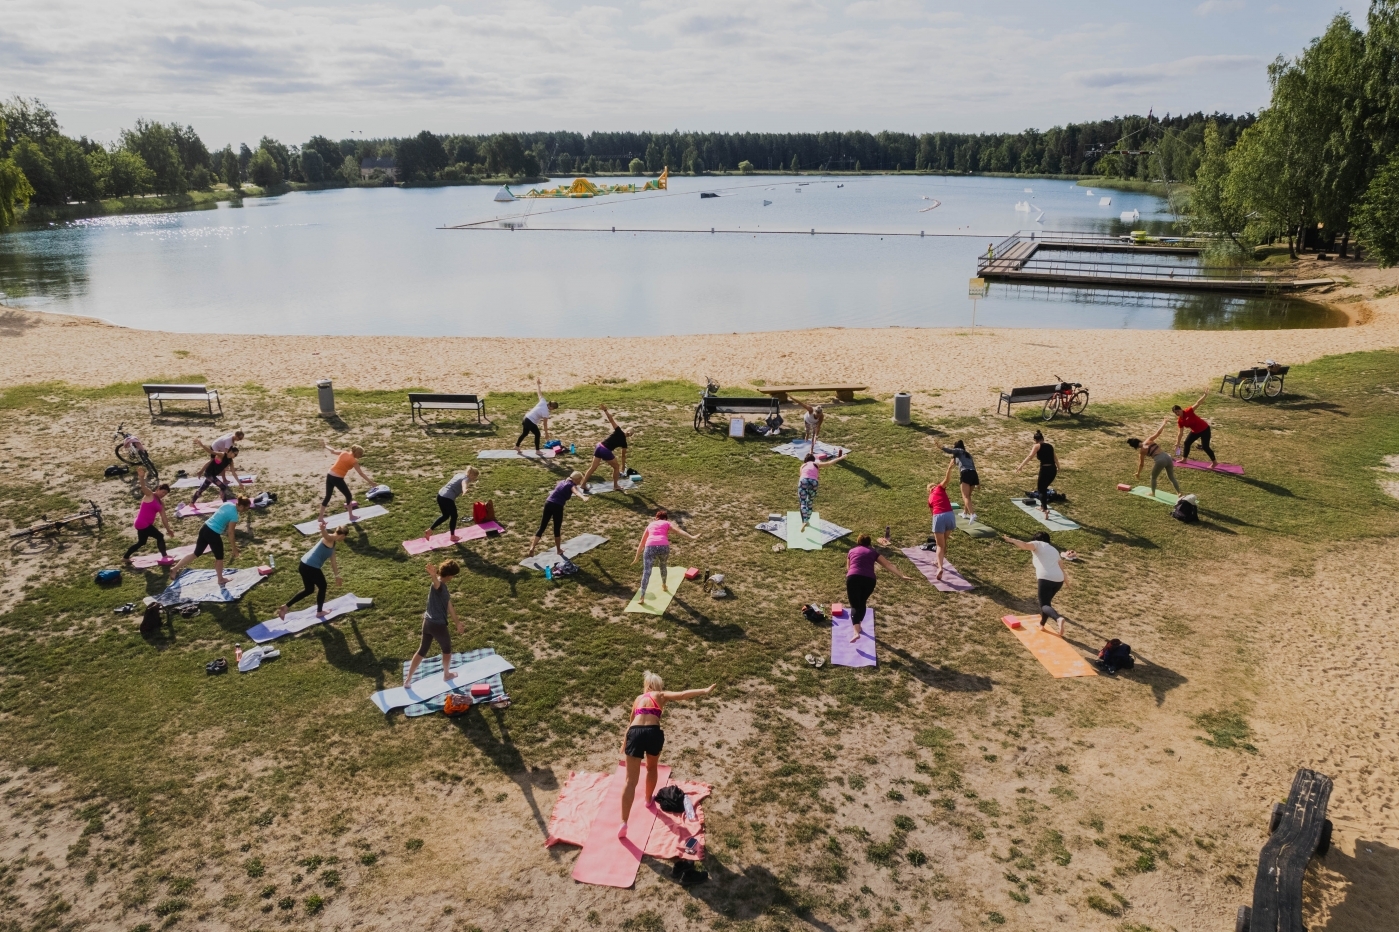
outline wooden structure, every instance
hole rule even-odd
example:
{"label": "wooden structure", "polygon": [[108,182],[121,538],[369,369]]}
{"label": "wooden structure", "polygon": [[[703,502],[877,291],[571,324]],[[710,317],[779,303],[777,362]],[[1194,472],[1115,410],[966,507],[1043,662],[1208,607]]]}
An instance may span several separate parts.
{"label": "wooden structure", "polygon": [[779,400],[775,397],[739,397],[719,396],[706,393],[702,395],[694,415],[694,428],[697,432],[703,427],[709,427],[711,418],[716,414],[735,415],[761,415],[767,418],[779,417]]}
{"label": "wooden structure", "polygon": [[[408,397],[412,419],[417,420],[425,410],[456,410],[471,411],[476,414],[478,424],[491,424],[485,413],[484,397],[473,394],[421,393],[409,393]],[[424,417],[424,423],[428,423]]]}
{"label": "wooden structure", "polygon": [[193,402],[206,404],[209,416],[215,415],[214,405],[218,405],[217,415],[222,416],[221,402],[217,392],[209,390],[206,385],[178,384],[143,384],[143,389],[147,398],[149,411],[152,417],[163,413],[163,405],[168,402]]}
{"label": "wooden structure", "polygon": [[858,385],[815,384],[811,385],[769,386],[758,389],[763,393],[771,396],[781,403],[786,403],[790,401],[789,395],[816,393],[833,394],[837,400],[844,402],[852,402],[856,391],[866,391],[868,386]]}
{"label": "wooden structure", "polygon": [[1330,778],[1304,767],[1296,772],[1286,803],[1276,804],[1270,816],[1269,837],[1261,849],[1254,887],[1252,906],[1240,906],[1236,918],[1236,932],[1305,932],[1302,917],[1302,877],[1313,854],[1324,857],[1330,847],[1332,824],[1325,816],[1333,783]]}

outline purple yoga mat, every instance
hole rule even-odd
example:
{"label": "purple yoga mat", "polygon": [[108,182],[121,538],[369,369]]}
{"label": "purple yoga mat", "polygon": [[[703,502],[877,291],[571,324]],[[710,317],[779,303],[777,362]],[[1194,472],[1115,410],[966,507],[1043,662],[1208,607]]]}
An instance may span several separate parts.
{"label": "purple yoga mat", "polygon": [[861,626],[861,638],[853,644],[850,640],[851,630],[851,622],[848,608],[844,609],[838,614],[833,613],[831,659],[831,664],[853,667],[876,666],[875,629],[873,609],[866,607],[866,614]]}
{"label": "purple yoga mat", "polygon": [[1208,461],[1190,460],[1179,460],[1174,464],[1179,467],[1226,473],[1238,476],[1242,476],[1244,472],[1241,465],[1220,463],[1211,471]]}
{"label": "purple yoga mat", "polygon": [[974,586],[962,576],[949,561],[944,560],[944,571],[942,580],[935,579],[937,569],[935,553],[917,548],[906,548],[901,551],[915,566],[940,592],[964,592],[974,590]]}

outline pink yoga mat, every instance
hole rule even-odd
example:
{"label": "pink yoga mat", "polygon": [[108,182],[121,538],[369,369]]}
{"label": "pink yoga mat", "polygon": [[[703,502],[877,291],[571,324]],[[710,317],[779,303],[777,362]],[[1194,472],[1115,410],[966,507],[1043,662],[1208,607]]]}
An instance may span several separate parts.
{"label": "pink yoga mat", "polygon": [[853,667],[876,666],[876,658],[874,613],[872,608],[867,607],[865,617],[861,626],[861,638],[853,644],[850,639],[852,628],[849,610],[844,608],[839,613],[833,612],[831,664]]}
{"label": "pink yoga mat", "polygon": [[[146,553],[133,557],[131,565],[135,568],[142,569],[153,568],[159,566],[160,555],[157,551],[153,553]],[[166,548],[171,560],[177,561],[188,555],[194,554],[195,543],[173,548]]]}
{"label": "pink yoga mat", "polygon": [[[545,847],[561,844],[583,846],[594,821],[604,802],[612,774],[571,771],[558,796],[548,822]],[[683,813],[673,814],[658,809],[656,822],[645,844],[644,855],[660,859],[682,858],[696,860],[703,858],[705,847],[704,814],[702,802],[713,792],[710,785],[695,781],[672,781],[689,798],[695,807],[696,817],[694,821],[686,820]],[[686,843],[691,837],[697,841],[693,847],[687,847]],[[644,770],[639,790],[644,790]]]}
{"label": "pink yoga mat", "polygon": [[964,592],[973,590],[975,586],[968,581],[945,558],[943,576],[941,580],[935,578],[937,571],[936,557],[934,553],[917,548],[906,548],[901,551],[915,566],[940,592]]}
{"label": "pink yoga mat", "polygon": [[1245,474],[1241,465],[1220,463],[1212,470],[1208,461],[1192,460],[1179,460],[1174,464],[1179,467],[1197,469],[1205,471],[1210,471],[1240,476]]}
{"label": "pink yoga mat", "polygon": [[418,555],[437,549],[452,546],[456,543],[485,538],[488,531],[503,531],[502,527],[495,522],[485,522],[481,524],[460,528],[456,531],[456,541],[452,541],[452,535],[448,532],[439,533],[429,538],[417,538],[403,542],[404,549],[411,555]]}
{"label": "pink yoga mat", "polygon": [[207,516],[213,515],[223,502],[200,502],[194,505],[183,503],[176,507],[176,517]]}
{"label": "pink yoga mat", "polygon": [[[626,838],[617,838],[617,832],[620,825],[619,811],[626,780],[626,765],[619,764],[610,781],[607,793],[599,809],[572,873],[574,881],[592,884],[628,888],[633,885],[645,846],[656,820],[657,808],[645,796],[645,777],[644,768],[628,818],[628,832]],[[659,764],[657,788],[665,786],[669,781],[671,767]]]}

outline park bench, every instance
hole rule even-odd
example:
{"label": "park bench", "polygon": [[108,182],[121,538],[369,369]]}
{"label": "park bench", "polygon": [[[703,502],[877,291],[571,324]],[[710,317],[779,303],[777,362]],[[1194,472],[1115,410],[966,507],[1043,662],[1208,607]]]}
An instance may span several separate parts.
{"label": "park bench", "polygon": [[1269,837],[1261,849],[1251,906],[1240,906],[1236,916],[1236,932],[1303,932],[1302,893],[1303,876],[1313,854],[1324,858],[1331,844],[1332,823],[1325,817],[1333,780],[1324,775],[1305,768],[1297,770],[1286,803],[1275,804],[1270,815]]}
{"label": "park bench", "polygon": [[717,414],[732,415],[761,415],[767,418],[778,416],[780,406],[777,397],[733,397],[704,394],[695,410],[694,421],[694,428],[697,432],[703,427],[709,427],[711,417]]}
{"label": "park bench", "polygon": [[1046,385],[1012,388],[1010,392],[1002,392],[998,403],[997,414],[1001,413],[1001,408],[1004,404],[1006,416],[1010,416],[1012,405],[1018,403],[1044,402],[1054,396],[1060,389],[1060,383]]}
{"label": "park bench", "polygon": [[1281,394],[1283,383],[1290,369],[1290,366],[1273,365],[1269,374],[1269,367],[1252,367],[1240,370],[1237,375],[1225,375],[1222,379],[1219,391],[1221,395],[1226,385],[1230,386],[1231,395],[1237,396],[1240,384],[1260,382],[1270,374],[1278,381],[1278,390],[1277,394]]}
{"label": "park bench", "polygon": [[221,403],[217,391],[211,391],[204,385],[176,384],[143,384],[143,389],[148,401],[148,409],[153,418],[158,413],[163,414],[163,405],[168,402],[182,402],[189,401],[206,404],[210,416],[215,414],[214,405],[218,405],[218,415],[222,415]]}
{"label": "park bench", "polygon": [[786,403],[790,401],[789,395],[798,393],[805,394],[817,393],[832,394],[841,402],[852,402],[856,391],[867,391],[867,386],[857,385],[814,384],[807,385],[773,386],[761,387],[759,391],[771,396],[781,403]]}
{"label": "park bench", "polygon": [[457,410],[474,411],[477,417],[478,424],[491,424],[490,420],[485,415],[484,397],[472,394],[420,393],[409,393],[408,397],[412,419],[417,420],[425,410]]}

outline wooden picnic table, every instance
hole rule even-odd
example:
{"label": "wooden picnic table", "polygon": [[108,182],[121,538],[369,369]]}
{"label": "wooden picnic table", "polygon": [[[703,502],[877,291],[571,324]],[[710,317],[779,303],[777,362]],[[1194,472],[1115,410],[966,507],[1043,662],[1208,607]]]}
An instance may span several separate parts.
{"label": "wooden picnic table", "polygon": [[763,393],[771,396],[780,402],[785,403],[790,401],[789,395],[796,393],[806,394],[817,393],[834,394],[839,401],[846,402],[854,401],[854,392],[867,390],[867,386],[859,385],[815,384],[811,385],[768,386],[758,389]]}

